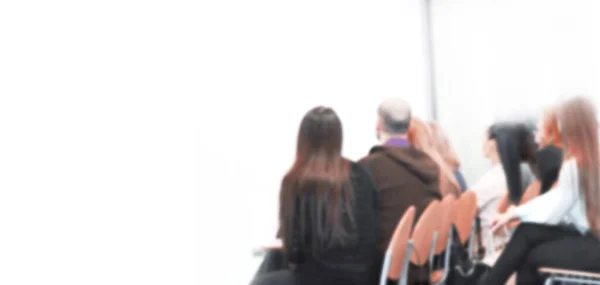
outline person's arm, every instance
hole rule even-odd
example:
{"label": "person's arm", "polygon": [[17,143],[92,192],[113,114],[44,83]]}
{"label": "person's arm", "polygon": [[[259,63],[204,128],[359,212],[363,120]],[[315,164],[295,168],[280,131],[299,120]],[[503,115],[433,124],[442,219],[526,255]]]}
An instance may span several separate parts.
{"label": "person's arm", "polygon": [[516,216],[523,221],[528,222],[552,224],[558,224],[576,200],[578,196],[578,174],[577,165],[575,160],[571,160],[565,163],[560,173],[557,188],[542,195],[516,208],[514,212]]}
{"label": "person's arm", "polygon": [[498,213],[505,213],[510,206],[510,203],[508,199],[508,190],[502,197],[500,201],[499,202],[498,207],[497,209]]}

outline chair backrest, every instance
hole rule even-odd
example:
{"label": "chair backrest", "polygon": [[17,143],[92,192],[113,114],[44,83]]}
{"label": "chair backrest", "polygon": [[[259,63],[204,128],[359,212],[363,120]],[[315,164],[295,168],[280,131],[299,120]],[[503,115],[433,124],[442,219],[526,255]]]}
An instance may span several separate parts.
{"label": "chair backrest", "polygon": [[476,194],[472,191],[467,191],[462,194],[458,200],[454,217],[454,224],[456,227],[461,244],[465,244],[469,239],[473,226],[473,222],[477,214],[477,207]]}
{"label": "chair backrest", "polygon": [[394,232],[390,243],[388,249],[393,254],[390,263],[390,268],[388,272],[388,278],[392,280],[399,280],[402,270],[403,262],[406,254],[408,243],[415,217],[416,209],[414,206],[410,206],[405,212],[399,222]]}
{"label": "chair backrest", "polygon": [[414,251],[411,256],[411,262],[416,265],[422,266],[428,262],[434,233],[439,226],[440,221],[441,209],[439,201],[435,200],[429,204],[419,219],[413,231],[411,239],[414,245]]}
{"label": "chair backrest", "polygon": [[447,195],[442,201],[440,205],[440,214],[441,216],[437,231],[438,233],[438,237],[435,249],[434,254],[437,255],[441,254],[446,248],[448,238],[453,220],[454,214],[456,210],[457,202],[456,198],[452,195]]}

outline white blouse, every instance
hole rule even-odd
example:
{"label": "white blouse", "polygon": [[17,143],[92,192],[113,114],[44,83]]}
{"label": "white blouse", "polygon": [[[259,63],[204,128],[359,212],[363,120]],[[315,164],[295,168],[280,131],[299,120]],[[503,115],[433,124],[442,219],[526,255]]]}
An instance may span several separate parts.
{"label": "white blouse", "polygon": [[589,230],[590,226],[586,216],[585,207],[585,202],[580,192],[580,188],[577,163],[573,158],[564,163],[560,172],[556,189],[549,191],[542,195],[516,208],[516,214],[523,222],[541,223],[555,225],[561,223],[566,223],[574,225],[582,234]]}
{"label": "white blouse", "polygon": [[479,211],[479,216],[483,225],[488,225],[497,214],[497,209],[502,197],[506,192],[506,178],[501,164],[499,163],[492,167],[471,189],[471,191],[475,192],[477,199],[477,204]]}

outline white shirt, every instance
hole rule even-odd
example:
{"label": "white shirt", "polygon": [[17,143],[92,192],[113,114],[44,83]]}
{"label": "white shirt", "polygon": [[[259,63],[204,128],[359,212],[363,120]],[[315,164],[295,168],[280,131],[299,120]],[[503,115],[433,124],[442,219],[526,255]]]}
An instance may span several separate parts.
{"label": "white shirt", "polygon": [[505,174],[503,170],[502,165],[499,163],[492,167],[471,189],[471,191],[475,192],[477,199],[477,206],[479,210],[479,216],[483,225],[489,225],[491,219],[495,217],[497,213],[497,209],[501,199],[507,190]]}
{"label": "white shirt", "polygon": [[490,226],[491,219],[493,219],[497,214],[497,210],[502,197],[503,197],[507,190],[507,185],[504,171],[501,164],[497,162],[471,189],[471,191],[475,192],[477,199],[477,206],[479,210],[479,216],[481,223],[481,233],[484,247],[487,253],[495,252],[491,243],[491,239],[493,238]]}
{"label": "white shirt", "polygon": [[547,192],[523,205],[516,208],[516,214],[523,222],[541,223],[555,225],[561,223],[569,223],[574,225],[580,232],[584,233],[588,231],[590,227],[585,210],[585,202],[580,192],[578,169],[576,160],[570,159],[564,163],[560,172],[556,189]]}

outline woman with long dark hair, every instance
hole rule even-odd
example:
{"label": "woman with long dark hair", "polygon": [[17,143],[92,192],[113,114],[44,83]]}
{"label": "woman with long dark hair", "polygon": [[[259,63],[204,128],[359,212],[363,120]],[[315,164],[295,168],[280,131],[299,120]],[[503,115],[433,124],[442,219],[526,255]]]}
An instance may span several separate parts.
{"label": "woman with long dark hair", "polygon": [[499,216],[492,222],[495,230],[513,220],[518,219],[522,221],[494,266],[482,284],[505,284],[511,274],[517,270],[517,284],[543,284],[543,280],[537,271],[539,267],[549,267],[600,272],[600,189],[600,160],[598,124],[594,107],[590,101],[580,96],[564,102],[557,110],[557,116],[565,149],[565,160],[560,173],[557,187],[519,207],[512,207],[505,213]]}
{"label": "woman with long dark hair", "polygon": [[257,276],[252,284],[261,285],[282,284],[369,284],[376,281],[378,260],[381,256],[377,250],[379,228],[377,192],[369,173],[362,167],[342,157],[342,125],[337,115],[331,108],[317,107],[308,112],[302,121],[298,136],[296,158],[292,167],[284,177],[281,185],[279,218],[280,222],[280,233],[286,258],[291,264],[290,268]]}
{"label": "woman with long dark hair", "polygon": [[[533,133],[525,124],[504,122],[492,125],[488,130],[483,149],[484,154],[492,164],[492,168],[476,183],[468,190],[476,193],[481,225],[481,235],[485,241],[493,235],[490,229],[491,220],[497,215],[498,208],[505,198],[513,204],[519,202],[525,189],[534,181],[533,168],[535,168],[535,153],[536,147]],[[484,242],[484,247],[487,255],[494,253],[494,249],[489,242]]]}
{"label": "woman with long dark hair", "polygon": [[537,173],[536,151],[537,147],[532,130],[522,123],[504,123],[491,126],[489,134],[491,139],[495,141],[503,170],[505,174],[508,192],[509,201],[513,204],[518,204],[522,197],[525,189],[532,183],[534,178],[533,174]]}

